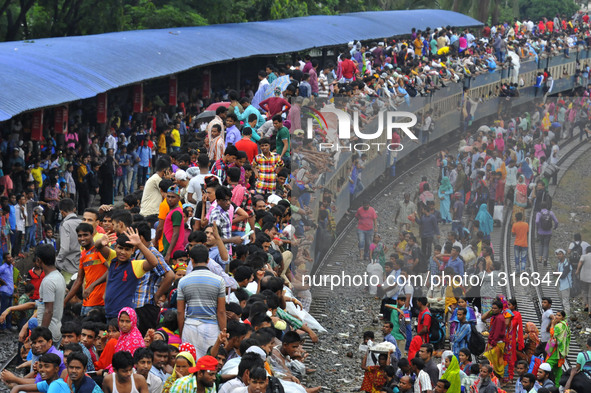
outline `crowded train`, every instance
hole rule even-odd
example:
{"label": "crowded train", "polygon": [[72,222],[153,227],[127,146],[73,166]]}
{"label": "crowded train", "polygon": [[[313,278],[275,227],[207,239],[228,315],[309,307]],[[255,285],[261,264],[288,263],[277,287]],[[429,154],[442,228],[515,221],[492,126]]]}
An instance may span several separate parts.
{"label": "crowded train", "polygon": [[[335,166],[336,153],[317,150],[331,136],[317,128],[313,138],[305,138],[303,108],[339,105],[348,112],[359,111],[366,126],[382,108],[405,109],[412,99],[479,75],[512,69],[511,78],[497,94],[510,98],[520,95],[519,61],[564,55],[591,44],[590,16],[581,12],[570,18],[561,16],[474,29],[431,28],[373,43],[351,42],[324,65],[309,55],[292,64],[270,64],[258,73],[258,89],[224,90],[216,94],[223,101],[209,117],[202,116],[204,101],[189,95],[179,110],[169,113],[152,100],[143,113],[127,113],[128,105],[113,107],[105,135],[83,123],[84,109],[73,111],[67,132],[58,135],[47,129],[42,142],[21,139],[27,123],[17,117],[5,125],[0,150],[3,159],[0,180],[1,330],[19,335],[18,372],[2,371],[1,380],[14,391],[185,393],[190,392],[319,392],[323,387],[302,382],[314,371],[308,367],[304,341],[317,343],[327,332],[310,313],[312,292],[302,279],[318,257],[309,251],[314,240],[332,242],[336,235],[334,195],[325,189],[317,211],[312,211],[311,196],[323,174]],[[537,102],[527,113],[502,113],[489,125],[472,130],[468,110],[458,150],[441,150],[436,161],[438,180],[423,179],[394,204],[397,224],[403,228],[398,239],[381,238],[376,229],[378,214],[367,200],[355,213],[359,238],[359,263],[373,262],[383,283],[374,293],[381,301],[382,343],[371,330],[363,334],[362,392],[502,392],[510,387],[517,392],[553,392],[561,385],[563,362],[569,352],[570,289],[574,280],[581,281],[587,311],[591,300],[591,248],[578,233],[571,243],[549,254],[552,233],[560,224],[552,209],[548,186],[555,182],[560,142],[577,132],[580,141],[589,139],[590,96],[589,65],[578,72],[578,97],[552,97],[554,76],[545,70],[536,76]],[[525,219],[526,208],[535,211],[540,264],[558,263],[563,309],[552,310],[552,298],[544,298],[542,324],[522,319],[517,299],[506,299],[494,285],[440,286],[424,292],[410,285],[389,285],[388,277],[445,273],[489,277],[501,269],[490,239],[498,206],[512,206],[516,272],[525,272],[529,227]],[[591,339],[562,387],[584,386],[591,364]],[[353,199],[363,197],[364,154],[354,154],[347,186]],[[425,146],[440,113],[425,112],[417,128]],[[400,143],[402,136],[394,131],[391,143]]]}

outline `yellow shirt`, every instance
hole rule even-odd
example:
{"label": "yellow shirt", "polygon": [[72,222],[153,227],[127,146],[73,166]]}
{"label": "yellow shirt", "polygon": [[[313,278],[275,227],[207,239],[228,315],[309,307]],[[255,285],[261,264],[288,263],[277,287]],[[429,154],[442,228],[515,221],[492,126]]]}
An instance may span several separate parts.
{"label": "yellow shirt", "polygon": [[166,154],[167,153],[166,138],[165,133],[161,133],[159,138],[158,145],[158,152],[162,154]]}
{"label": "yellow shirt", "polygon": [[171,133],[171,138],[172,136],[173,141],[171,145],[173,147],[180,147],[181,145],[181,141],[180,134],[179,130],[175,129],[173,129]]}
{"label": "yellow shirt", "polygon": [[38,184],[38,188],[42,188],[43,185],[42,172],[43,169],[40,167],[38,168],[33,168],[31,169],[31,173],[34,179]]}

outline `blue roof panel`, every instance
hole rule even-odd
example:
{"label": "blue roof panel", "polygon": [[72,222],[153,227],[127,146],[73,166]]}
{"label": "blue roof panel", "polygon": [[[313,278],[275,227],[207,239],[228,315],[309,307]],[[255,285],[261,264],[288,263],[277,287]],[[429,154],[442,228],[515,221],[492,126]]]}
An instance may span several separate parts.
{"label": "blue roof panel", "polygon": [[92,97],[109,90],[150,79],[177,73],[209,64],[254,56],[273,55],[344,44],[350,41],[377,39],[410,33],[412,27],[419,29],[442,26],[480,26],[481,22],[460,13],[438,10],[366,12],[328,16],[313,16],[271,21],[151,30],[141,30],[82,36],[39,39],[32,42],[0,42],[0,121],[7,120],[22,112]]}

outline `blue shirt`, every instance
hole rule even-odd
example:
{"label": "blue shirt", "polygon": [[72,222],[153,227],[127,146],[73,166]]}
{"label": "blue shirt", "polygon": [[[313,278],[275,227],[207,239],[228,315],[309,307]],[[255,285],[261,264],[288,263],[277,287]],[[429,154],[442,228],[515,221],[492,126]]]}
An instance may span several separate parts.
{"label": "blue shirt", "polygon": [[149,167],[152,156],[152,154],[151,149],[147,146],[142,146],[138,148],[138,153],[140,160],[139,165],[143,167]]}
{"label": "blue shirt", "polygon": [[49,384],[45,381],[39,382],[37,384],[37,388],[39,392],[46,393],[71,393],[68,384],[60,378],[53,381]]}
{"label": "blue shirt", "polygon": [[209,248],[209,258],[211,259],[223,267],[225,267],[229,262],[229,260],[225,261],[223,261],[220,255],[219,250],[217,246],[216,246]]}
{"label": "blue shirt", "polygon": [[235,125],[231,127],[226,129],[226,132],[225,147],[227,147],[229,143],[233,144],[234,145],[241,139],[241,135],[240,132],[236,126]]}
{"label": "blue shirt", "polygon": [[234,112],[236,115],[239,121],[243,121],[248,124],[248,118],[250,114],[254,114],[257,116],[257,120],[256,129],[258,129],[265,121],[265,120],[262,116],[259,110],[256,109],[253,105],[249,105],[246,109],[245,108],[242,114],[241,114],[238,107],[237,106],[234,108]]}
{"label": "blue shirt", "polygon": [[102,393],[102,389],[98,386],[92,378],[86,375],[82,378],[82,381],[81,383],[77,388],[73,383],[72,386],[73,393]]}
{"label": "blue shirt", "polygon": [[0,278],[4,283],[4,285],[0,286],[0,293],[8,295],[12,295],[14,291],[13,272],[13,267],[11,264],[3,263],[0,267]]}
{"label": "blue shirt", "polygon": [[459,275],[463,275],[464,273],[464,264],[462,260],[458,257],[452,260],[451,257],[448,262],[447,267],[449,267],[453,268],[456,274]]}

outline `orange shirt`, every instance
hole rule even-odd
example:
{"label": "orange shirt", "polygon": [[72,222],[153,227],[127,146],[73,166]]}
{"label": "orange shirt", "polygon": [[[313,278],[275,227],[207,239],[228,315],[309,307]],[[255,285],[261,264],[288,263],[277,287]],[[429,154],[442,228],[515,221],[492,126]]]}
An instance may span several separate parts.
{"label": "orange shirt", "polygon": [[516,237],[513,245],[523,247],[528,247],[528,240],[529,224],[523,221],[518,221],[513,224],[512,228],[512,232]]}
{"label": "orange shirt", "polygon": [[[83,288],[85,289],[105,274],[109,268],[103,264],[106,260],[102,254],[93,246],[93,247],[87,250],[81,248],[80,267],[84,272],[84,279]],[[103,283],[95,287],[87,299],[83,300],[83,306],[87,307],[100,306],[104,305],[104,295],[106,287],[106,282]],[[113,259],[116,255],[115,251],[111,249],[109,259]]]}

